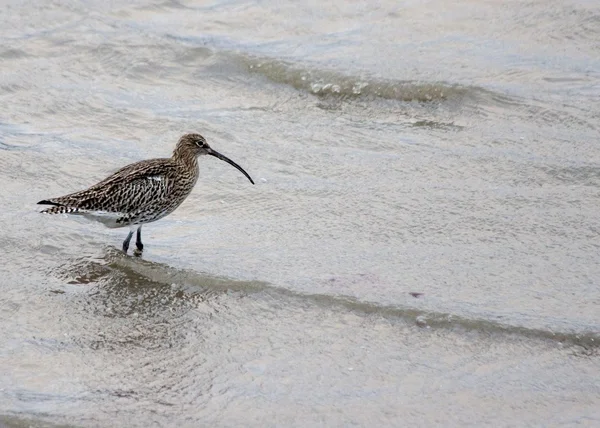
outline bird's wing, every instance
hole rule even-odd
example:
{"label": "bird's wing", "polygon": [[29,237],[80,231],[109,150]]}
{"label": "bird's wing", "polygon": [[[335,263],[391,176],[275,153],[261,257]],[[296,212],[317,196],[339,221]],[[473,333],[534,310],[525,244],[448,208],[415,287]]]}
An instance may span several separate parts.
{"label": "bird's wing", "polygon": [[152,159],[135,163],[124,167],[105,179],[88,189],[41,202],[86,211],[101,211],[125,214],[131,213],[134,207],[137,212],[152,202],[157,203],[156,198],[166,198],[168,188],[174,184],[175,166],[166,159]]}

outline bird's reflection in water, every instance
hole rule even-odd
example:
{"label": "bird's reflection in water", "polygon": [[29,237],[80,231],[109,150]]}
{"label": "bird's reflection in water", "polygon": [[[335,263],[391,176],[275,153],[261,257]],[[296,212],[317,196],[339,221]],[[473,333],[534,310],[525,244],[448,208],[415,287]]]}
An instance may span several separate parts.
{"label": "bird's reflection in water", "polygon": [[165,265],[127,256],[113,247],[107,247],[99,257],[88,257],[80,258],[60,267],[56,272],[68,285],[86,287],[67,294],[72,301],[74,319],[93,321],[80,339],[95,349],[128,346],[151,348],[172,347],[187,334],[186,325],[190,323],[196,326],[215,321],[214,317],[223,313],[232,299],[244,298],[248,291],[257,291],[263,287],[262,283],[234,281],[190,271],[179,270]]}

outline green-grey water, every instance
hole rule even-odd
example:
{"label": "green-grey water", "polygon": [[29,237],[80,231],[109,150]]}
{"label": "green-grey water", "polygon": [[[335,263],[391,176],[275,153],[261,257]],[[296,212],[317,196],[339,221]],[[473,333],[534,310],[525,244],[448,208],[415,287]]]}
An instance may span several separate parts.
{"label": "green-grey water", "polygon": [[[600,8],[594,1],[472,2],[349,2],[139,1],[107,3],[94,1],[4,2],[0,17],[0,426],[16,427],[381,426],[600,426],[600,217]],[[37,201],[88,187],[127,163],[147,158],[169,156],[180,134],[199,131],[215,149],[241,164],[257,182],[254,187],[235,169],[212,158],[201,158],[201,179],[188,200],[171,216],[144,227],[144,258],[127,257],[117,251],[128,230],[110,230],[81,219],[39,215]]]}

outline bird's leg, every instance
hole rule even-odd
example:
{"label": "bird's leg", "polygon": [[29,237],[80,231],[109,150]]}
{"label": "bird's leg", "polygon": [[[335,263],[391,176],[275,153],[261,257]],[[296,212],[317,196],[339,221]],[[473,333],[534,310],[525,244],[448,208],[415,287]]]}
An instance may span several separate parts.
{"label": "bird's leg", "polygon": [[141,255],[143,251],[143,244],[141,238],[141,231],[142,227],[141,225],[137,228],[136,239],[136,251],[133,253],[136,255]]}
{"label": "bird's leg", "polygon": [[126,255],[127,253],[131,239],[133,235],[133,230],[131,230],[128,234],[126,238],[123,242],[123,251]]}

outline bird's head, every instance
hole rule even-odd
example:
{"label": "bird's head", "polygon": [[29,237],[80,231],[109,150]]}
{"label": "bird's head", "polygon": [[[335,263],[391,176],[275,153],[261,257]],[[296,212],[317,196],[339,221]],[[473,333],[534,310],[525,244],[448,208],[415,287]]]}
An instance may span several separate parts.
{"label": "bird's head", "polygon": [[199,134],[193,133],[183,135],[179,140],[175,151],[185,152],[198,156],[208,154],[211,149],[204,137]]}
{"label": "bird's head", "polygon": [[196,133],[189,133],[191,134],[186,134],[181,137],[178,142],[174,152],[174,156],[183,159],[195,158],[201,155],[210,155],[218,158],[228,163],[236,168],[246,176],[252,184],[254,184],[253,180],[244,169],[230,159],[214,150],[209,146],[204,137]]}

